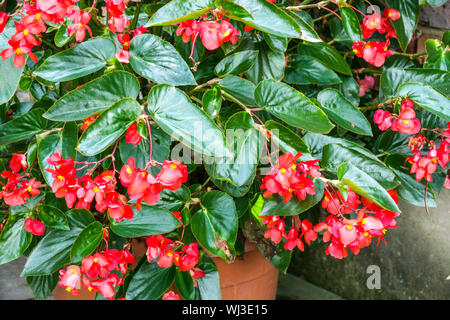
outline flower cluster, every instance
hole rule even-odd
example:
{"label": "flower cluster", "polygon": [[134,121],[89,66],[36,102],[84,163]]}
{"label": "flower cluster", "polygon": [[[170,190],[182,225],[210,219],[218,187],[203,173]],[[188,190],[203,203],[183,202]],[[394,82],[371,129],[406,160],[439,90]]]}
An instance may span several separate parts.
{"label": "flower cluster", "polygon": [[375,81],[374,77],[368,75],[364,77],[364,79],[358,81],[359,90],[359,97],[361,97],[365,96],[366,92],[374,86],[375,82]]}
{"label": "flower cluster", "polygon": [[[116,54],[116,58],[122,63],[129,63],[130,53],[129,55],[130,41],[131,41],[130,34],[131,32],[128,30],[122,34],[118,34],[117,37],[119,42],[122,46],[122,50],[117,53]],[[141,34],[143,34],[148,30],[143,26],[140,27],[133,30],[133,35],[134,37]]]}
{"label": "flower cluster", "polygon": [[27,198],[40,194],[39,188],[42,184],[34,178],[29,179],[23,179],[29,174],[25,173],[24,175],[18,174],[21,170],[25,171],[28,166],[25,155],[21,154],[14,154],[9,164],[12,171],[5,170],[0,174],[1,178],[6,179],[6,183],[0,182],[2,186],[0,193],[0,199],[4,199],[5,203],[9,206],[16,206],[25,204]]}
{"label": "flower cluster", "polygon": [[378,13],[373,13],[375,14],[365,16],[361,28],[363,31],[363,38],[367,39],[371,37],[376,30],[381,34],[385,34],[386,41],[367,41],[354,42],[353,47],[354,52],[358,57],[362,58],[367,62],[378,67],[382,66],[385,62],[385,59],[393,54],[393,51],[389,50],[390,41],[389,39],[396,36],[395,30],[392,27],[390,21],[394,21],[400,19],[400,12],[394,9],[385,9],[382,16]]}
{"label": "flower cluster", "polygon": [[376,110],[374,117],[374,121],[382,132],[390,128],[394,131],[398,131],[399,132],[407,135],[416,134],[420,131],[421,127],[420,120],[416,116],[414,109],[414,105],[413,101],[409,99],[405,99],[401,105],[401,111],[400,115],[391,114],[389,111],[380,109]]}
{"label": "flower cluster", "polygon": [[108,25],[110,29],[113,33],[120,33],[124,31],[128,27],[129,23],[127,16],[124,13],[127,7],[129,0],[105,0],[106,4],[106,9],[109,15]]}
{"label": "flower cluster", "polygon": [[129,198],[137,201],[136,206],[139,211],[141,208],[141,202],[144,201],[149,205],[154,205],[160,198],[160,192],[164,189],[166,189],[174,191],[181,187],[181,185],[187,181],[188,174],[187,167],[178,160],[176,161],[171,161],[165,160],[161,166],[161,170],[155,177],[143,169],[135,168],[135,162],[133,157],[130,157],[127,164],[123,166],[120,172],[120,180],[123,186],[127,188]]}
{"label": "flower cluster", "polygon": [[74,7],[70,7],[68,11],[68,17],[73,23],[67,28],[67,32],[69,36],[75,35],[75,40],[78,42],[82,42],[84,39],[86,34],[86,30],[88,31],[90,36],[93,37],[92,32],[88,24],[92,18],[88,12],[78,9]]}
{"label": "flower cluster", "polygon": [[271,170],[262,180],[261,190],[266,190],[263,195],[266,198],[274,194],[279,194],[283,199],[286,204],[292,197],[292,193],[294,193],[300,201],[305,200],[307,194],[313,195],[315,194],[314,185],[312,178],[322,176],[318,170],[320,168],[317,164],[318,160],[304,161],[297,164],[295,163],[303,154],[299,152],[295,157],[289,152],[279,157],[277,164]]}
{"label": "flower cluster", "polygon": [[33,234],[34,235],[41,236],[45,231],[45,227],[43,223],[37,219],[27,218],[24,222],[24,229],[28,232]]}
{"label": "flower cluster", "polygon": [[220,47],[224,43],[229,41],[234,45],[237,41],[237,37],[240,32],[229,23],[229,19],[224,19],[219,22],[214,20],[209,20],[206,15],[197,20],[193,19],[181,22],[180,22],[175,34],[182,37],[183,42],[187,43],[192,40],[194,47],[197,36],[200,36],[202,43],[207,50],[214,50]]}
{"label": "flower cluster", "polygon": [[81,286],[90,292],[96,292],[101,294],[106,298],[110,300],[114,299],[115,291],[114,287],[123,285],[123,280],[115,273],[111,271],[118,271],[125,276],[127,271],[128,265],[134,263],[134,257],[129,251],[123,250],[109,249],[84,258],[81,263],[81,267],[74,265],[70,265],[64,270],[60,270],[60,280],[57,284],[75,295],[79,295]]}
{"label": "flower cluster", "polygon": [[196,243],[192,243],[188,245],[184,245],[179,242],[175,242],[170,239],[166,238],[162,235],[152,235],[145,240],[148,248],[146,253],[148,261],[151,262],[157,258],[156,262],[159,267],[169,267],[175,264],[182,271],[193,271],[190,272],[194,279],[205,276],[203,275],[205,274],[194,269],[199,260],[199,251]]}
{"label": "flower cluster", "polygon": [[134,145],[138,145],[141,141],[142,140],[142,136],[139,134],[137,125],[138,124],[134,123],[127,129],[126,136],[126,142]]}

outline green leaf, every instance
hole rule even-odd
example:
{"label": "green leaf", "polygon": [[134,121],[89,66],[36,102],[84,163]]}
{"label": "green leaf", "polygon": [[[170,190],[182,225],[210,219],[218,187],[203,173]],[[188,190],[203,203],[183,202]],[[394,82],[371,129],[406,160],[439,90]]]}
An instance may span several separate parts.
{"label": "green leaf", "polygon": [[56,54],[47,58],[33,74],[49,81],[57,82],[73,80],[92,73],[104,68],[110,59],[113,58],[116,52],[116,47],[113,41],[107,38],[99,37],[90,39],[62,52]]}
{"label": "green leaf", "polygon": [[[209,191],[202,196],[201,201],[201,208],[192,215],[191,222],[191,228],[192,232],[201,245],[207,249],[211,253],[221,257],[229,259],[228,255],[222,250],[228,250],[234,253],[234,247],[237,235],[238,224],[235,204],[232,197],[220,191]],[[221,240],[226,243],[220,244]]]}
{"label": "green leaf", "polygon": [[436,39],[428,39],[426,42],[426,50],[428,54],[424,64],[424,68],[434,68],[444,70],[450,70],[450,51],[446,48],[448,48],[448,44],[446,44]]}
{"label": "green leaf", "polygon": [[36,108],[21,116],[10,121],[0,125],[0,145],[8,144],[23,140],[28,139],[41,132],[45,128],[47,124],[47,120],[42,117],[44,110],[40,108]]}
{"label": "green leaf", "polygon": [[215,67],[215,72],[217,76],[222,77],[226,75],[237,75],[245,72],[249,69],[255,64],[258,54],[258,50],[244,50],[246,51],[241,51],[230,55],[221,60]]}
{"label": "green leaf", "polygon": [[299,201],[295,194],[289,202],[285,203],[283,198],[277,194],[271,196],[264,200],[264,204],[259,216],[275,215],[284,216],[290,216],[297,215],[309,209],[318,203],[322,199],[324,192],[324,184],[321,180],[317,179],[314,182],[315,195],[311,195],[307,194],[305,200]]}
{"label": "green leaf", "polygon": [[101,223],[97,221],[95,221],[82,230],[74,242],[70,252],[71,261],[74,263],[80,262],[84,258],[92,253],[97,247],[100,243],[103,237],[103,227]]}
{"label": "green leaf", "polygon": [[304,42],[298,46],[298,52],[300,55],[311,56],[315,58],[320,62],[326,66],[336,71],[345,75],[352,76],[352,72],[350,67],[341,54],[328,44],[322,43],[308,43]]}
{"label": "green leaf", "polygon": [[171,44],[152,34],[145,34],[134,37],[130,44],[130,56],[129,60],[132,67],[137,73],[145,78],[157,83],[164,83],[174,85],[196,85],[195,79],[188,66],[181,56]]}
{"label": "green leaf", "polygon": [[252,67],[246,73],[251,81],[256,84],[265,79],[271,79],[280,80],[282,79],[285,66],[285,56],[283,52],[273,50],[267,45],[265,41],[262,41],[257,44],[255,49],[258,49],[259,51],[256,61]]}
{"label": "green leaf", "polygon": [[273,142],[277,143],[284,152],[291,152],[294,156],[299,152],[303,153],[302,160],[305,155],[310,153],[308,146],[304,142],[301,137],[286,127],[277,122],[272,120],[268,120],[265,124],[265,128],[271,132],[271,138]]}
{"label": "green leaf", "polygon": [[205,274],[205,276],[197,279],[198,288],[200,300],[221,300],[221,290],[220,285],[219,274],[216,266],[213,260],[208,256],[204,255],[197,267],[201,269]]}
{"label": "green leaf", "polygon": [[169,210],[152,206],[142,205],[142,209],[138,212],[134,206],[133,208],[134,214],[134,218],[129,220],[125,219],[120,222],[117,222],[111,219],[111,230],[116,234],[122,237],[131,238],[143,236],[163,234],[171,231],[178,227],[180,224],[176,218]]}
{"label": "green leaf", "polygon": [[398,181],[396,179],[395,174],[380,161],[369,158],[356,150],[350,149],[338,144],[329,144],[323,147],[323,154],[321,162],[321,166],[325,168],[330,172],[337,173],[339,166],[343,163],[351,164],[368,174],[382,186],[387,189],[393,189],[398,185]]}
{"label": "green leaf", "polygon": [[305,85],[312,84],[327,85],[338,84],[342,82],[338,75],[331,69],[325,66],[314,58],[309,56],[293,55],[293,59],[286,68],[285,74],[284,81],[290,84],[294,84]]}
{"label": "green leaf", "polygon": [[310,24],[307,18],[311,18],[306,12],[284,11],[288,14],[295,19],[295,20],[299,25],[301,29],[301,32],[300,39],[310,42],[323,42],[323,41],[317,33],[314,28],[312,20]]}
{"label": "green leaf", "polygon": [[184,185],[183,184],[180,188],[174,191],[168,189],[164,189],[160,194],[160,199],[155,205],[166,209],[170,211],[180,211],[183,206],[191,199],[191,194],[189,188]]}
{"label": "green leaf", "polygon": [[300,27],[296,21],[282,10],[275,5],[265,0],[234,0],[233,3],[245,9],[254,18],[241,18],[225,12],[224,14],[232,18],[233,19],[241,21],[250,26],[261,31],[282,37],[299,38],[301,33]]}
{"label": "green leaf", "polygon": [[418,83],[431,86],[440,91],[446,95],[450,95],[450,72],[436,69],[407,69],[391,68],[382,73],[380,81],[380,85],[383,95],[387,97],[395,97],[399,86],[405,83]]}
{"label": "green leaf", "polygon": [[70,157],[75,160],[76,158],[76,153],[75,148],[77,144],[78,136],[78,130],[77,125],[73,122],[67,122],[65,125],[63,130],[51,133],[47,135],[43,138],[38,140],[38,163],[45,180],[50,187],[54,180],[51,174],[44,169],[54,169],[54,166],[49,164],[46,160],[53,154],[58,151],[61,152],[64,158]]}
{"label": "green leaf", "polygon": [[364,197],[370,201],[388,210],[395,212],[401,212],[397,205],[386,190],[375,180],[368,174],[351,164],[343,163],[338,167],[338,179],[346,185],[350,186],[356,193]]}
{"label": "green leaf", "polygon": [[240,6],[234,3],[233,4],[233,0],[216,0],[215,3],[216,7],[220,7],[220,6],[225,10],[232,14],[232,15],[236,16],[240,18],[248,18],[253,19],[253,17],[247,10]]}
{"label": "green leaf", "polygon": [[183,21],[187,20],[194,19],[203,15],[209,11],[214,5],[214,0],[173,0],[168,3],[159,9],[150,19],[145,25],[145,27],[160,26],[166,26],[174,24]]}
{"label": "green leaf", "polygon": [[69,36],[67,32],[68,25],[68,21],[66,20],[58,29],[56,33],[55,32],[54,42],[56,46],[60,48],[67,44],[70,41],[75,37],[75,35]]}
{"label": "green leaf", "polygon": [[427,207],[437,207],[435,195],[431,186],[426,187],[426,180],[419,182],[415,179],[415,175],[410,173],[410,169],[405,166],[405,156],[400,154],[391,154],[385,159],[385,163],[392,169],[401,183],[401,184],[396,190],[399,197],[404,200],[416,206],[425,207],[425,190],[427,190],[426,197],[427,195]]}
{"label": "green leaf", "polygon": [[35,276],[31,276],[25,277],[29,288],[33,295],[36,300],[44,300],[48,298],[53,292],[57,284],[60,279],[59,276],[59,272],[56,272],[49,275]]}
{"label": "green leaf", "polygon": [[176,272],[176,267],[173,265],[167,268],[162,268],[157,265],[156,261],[150,263],[146,260],[137,271],[129,283],[126,293],[126,300],[155,300],[161,297],[173,283]]}
{"label": "green leaf", "polygon": [[118,100],[129,97],[136,98],[140,91],[139,83],[136,77],[128,72],[120,71],[115,71],[107,73],[103,76],[85,84],[78,88],[71,91],[56,101],[54,105],[44,114],[45,118],[55,121],[65,121],[82,120],[92,115],[109,107]]}
{"label": "green leaf", "polygon": [[90,212],[84,209],[72,209],[66,214],[69,222],[70,231],[60,230],[55,229],[50,231],[38,244],[31,253],[26,263],[21,276],[29,276],[48,275],[60,269],[71,262],[70,257],[70,252],[73,244],[83,229],[92,222],[94,222],[94,218]]}
{"label": "green leaf", "polygon": [[46,205],[41,205],[37,207],[37,211],[39,215],[40,220],[47,226],[52,228],[64,230],[70,230],[69,227],[68,221],[64,213],[58,208]]}
{"label": "green leaf", "polygon": [[10,215],[6,223],[0,236],[0,265],[9,262],[18,258],[23,254],[30,244],[32,240],[32,234],[28,232],[24,229],[24,222],[27,217],[27,212],[18,212],[20,213]]}
{"label": "green leaf", "polygon": [[377,142],[377,153],[398,153],[409,154],[410,152],[409,147],[408,149],[409,136],[401,133],[397,131],[387,130],[382,134]]}
{"label": "green leaf", "polygon": [[220,180],[215,178],[214,176],[215,166],[217,164],[205,164],[205,169],[210,177],[212,182],[220,189],[234,197],[241,197],[248,193],[251,186],[254,180],[256,173],[250,177],[248,181],[243,185],[239,187],[236,186],[225,180]]}
{"label": "green leaf", "polygon": [[343,93],[346,98],[356,107],[358,107],[360,103],[360,99],[359,95],[360,89],[358,84],[356,80],[352,77],[341,76],[342,83],[338,85],[339,90]]}
{"label": "green leaf", "polygon": [[361,135],[372,136],[371,125],[362,112],[361,112],[348,100],[344,97],[342,93],[334,89],[325,89],[320,92],[317,98],[328,117],[340,126],[348,130]]}
{"label": "green leaf", "polygon": [[220,89],[221,88],[215,87],[212,89],[210,89],[206,91],[203,95],[202,100],[203,109],[207,112],[209,116],[213,119],[218,116],[219,113],[221,108],[222,102],[222,95]]}
{"label": "green leaf", "polygon": [[344,5],[340,6],[340,10],[341,16],[343,23],[344,28],[347,34],[352,41],[361,41],[361,32],[360,23],[358,19],[357,15],[353,9],[348,6]]}
{"label": "green leaf", "polygon": [[400,96],[409,98],[414,101],[414,103],[418,105],[424,109],[438,116],[447,121],[450,121],[450,103],[448,97],[443,94],[430,86],[416,83],[405,83],[398,88],[398,95]]}
{"label": "green leaf", "polygon": [[77,150],[87,156],[93,156],[103,151],[118,139],[127,129],[132,123],[138,119],[141,114],[141,106],[133,98],[125,98],[115,103],[100,115],[84,132],[80,138]]}
{"label": "green leaf", "polygon": [[263,33],[264,39],[266,43],[272,51],[275,51],[284,52],[287,50],[288,42],[289,42],[288,38],[284,38],[272,35],[268,33]]}
{"label": "green leaf", "polygon": [[254,175],[260,156],[262,148],[262,142],[259,131],[254,128],[255,124],[251,115],[246,112],[239,112],[230,117],[225,126],[225,131],[233,134],[227,136],[227,144],[233,152],[233,157],[221,159],[215,166],[214,177],[220,180],[225,180],[238,187],[242,186],[247,183],[250,178]]}
{"label": "green leaf", "polygon": [[293,88],[283,83],[272,80],[264,80],[255,88],[255,98],[258,105],[290,125],[305,129],[314,132],[323,133],[327,133],[334,127],[331,123],[324,112],[310,101],[307,97]]}
{"label": "green leaf", "polygon": [[[278,244],[276,251],[276,253],[271,259],[269,262],[283,273],[286,273],[288,268],[290,265],[292,259],[292,255],[294,251],[295,250],[287,250],[283,247],[285,240],[282,241],[282,242]],[[259,245],[257,245],[258,248],[263,255],[264,253],[264,248]]]}
{"label": "green leaf", "polygon": [[413,35],[418,22],[420,9],[418,0],[387,0],[389,7],[398,10],[401,14],[400,19],[391,22],[396,32],[396,37],[399,42],[401,47],[403,51],[405,51]]}
{"label": "green leaf", "polygon": [[181,295],[185,300],[194,300],[195,296],[195,290],[194,283],[192,277],[188,271],[182,272],[184,271],[177,271],[175,277],[175,284],[177,289]]}
{"label": "green leaf", "polygon": [[162,84],[153,87],[149,93],[147,109],[151,115],[152,119],[167,133],[194,150],[210,156],[222,157],[228,154],[223,133],[207,114],[202,110],[192,103],[185,93],[169,85]]}
{"label": "green leaf", "polygon": [[234,97],[243,103],[248,106],[253,106],[257,104],[254,99],[254,95],[253,93],[256,87],[253,83],[245,79],[235,76],[229,76],[224,78],[219,81],[219,85],[221,89],[230,95]]}

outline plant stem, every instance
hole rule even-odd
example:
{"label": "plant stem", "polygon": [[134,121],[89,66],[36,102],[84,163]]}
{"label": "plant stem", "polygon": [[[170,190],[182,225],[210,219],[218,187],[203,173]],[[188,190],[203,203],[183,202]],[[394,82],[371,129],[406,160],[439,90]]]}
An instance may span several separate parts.
{"label": "plant stem", "polygon": [[138,20],[139,20],[139,16],[141,8],[142,3],[140,0],[138,3],[137,1],[135,13],[131,24],[130,29],[133,30],[136,28]]}
{"label": "plant stem", "polygon": [[322,7],[326,5],[331,1],[329,0],[324,0],[326,1],[321,1],[317,3],[311,4],[304,4],[297,6],[292,6],[286,7],[287,10],[294,11],[300,11],[304,9],[315,8],[317,8]]}

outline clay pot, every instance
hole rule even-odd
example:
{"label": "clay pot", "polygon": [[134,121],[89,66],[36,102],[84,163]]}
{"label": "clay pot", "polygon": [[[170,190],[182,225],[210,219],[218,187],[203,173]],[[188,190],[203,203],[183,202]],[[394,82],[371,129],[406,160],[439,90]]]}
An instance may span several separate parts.
{"label": "clay pot", "polygon": [[[275,299],[278,279],[278,270],[268,262],[254,244],[246,242],[245,247],[245,253],[241,259],[236,259],[233,263],[229,264],[219,257],[212,257],[217,266],[219,274],[222,296],[222,300],[271,300]],[[95,297],[95,293],[86,291],[82,287],[80,290],[81,294],[76,296],[69,293],[62,288],[57,286],[53,293],[54,300],[93,300]],[[137,242],[133,244],[133,253],[137,261],[130,268],[134,268],[137,262],[141,257],[145,255],[146,249],[145,242]]]}

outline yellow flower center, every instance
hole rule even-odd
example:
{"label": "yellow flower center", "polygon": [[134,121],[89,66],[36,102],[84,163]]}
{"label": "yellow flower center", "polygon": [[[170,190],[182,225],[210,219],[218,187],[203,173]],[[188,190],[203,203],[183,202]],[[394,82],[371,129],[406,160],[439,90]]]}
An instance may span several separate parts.
{"label": "yellow flower center", "polygon": [[176,169],[177,167],[178,166],[174,164],[170,164],[170,168],[172,169]]}
{"label": "yellow flower center", "polygon": [[363,235],[367,237],[369,236],[368,232],[364,232],[364,234]]}
{"label": "yellow flower center", "polygon": [[371,25],[375,25],[375,21],[373,19],[370,23]]}
{"label": "yellow flower center", "polygon": [[89,292],[90,292],[94,289],[90,286],[87,288]]}
{"label": "yellow flower center", "polygon": [[23,32],[23,33],[26,37],[29,33],[29,32],[26,28]]}
{"label": "yellow flower center", "polygon": [[30,186],[26,189],[30,192],[32,191],[32,190],[31,186]]}
{"label": "yellow flower center", "polygon": [[224,34],[224,36],[228,36],[230,33],[230,31],[225,31]]}
{"label": "yellow flower center", "polygon": [[72,274],[76,274],[77,273],[75,269],[72,269],[71,272]]}
{"label": "yellow flower center", "polygon": [[71,292],[71,289],[70,288],[66,288],[66,291]]}
{"label": "yellow flower center", "polygon": [[296,170],[296,168],[297,168],[295,164],[294,163],[291,167],[291,169]]}
{"label": "yellow flower center", "polygon": [[385,234],[387,230],[385,228],[384,230],[383,228],[382,233]]}
{"label": "yellow flower center", "polygon": [[37,13],[35,16],[36,20],[39,20],[41,17],[41,13]]}
{"label": "yellow flower center", "polygon": [[346,228],[347,230],[351,230],[353,227],[351,225],[347,225]]}
{"label": "yellow flower center", "polygon": [[21,49],[19,48],[18,47],[15,51],[15,54],[22,54],[23,53]]}
{"label": "yellow flower center", "polygon": [[83,28],[83,24],[81,23],[79,23],[79,27],[82,28]]}
{"label": "yellow flower center", "polygon": [[284,174],[285,172],[286,174],[286,169],[285,168],[281,168],[280,171],[280,172]]}
{"label": "yellow flower center", "polygon": [[410,121],[408,120],[403,120],[403,123],[406,124]]}
{"label": "yellow flower center", "polygon": [[58,176],[57,177],[59,181],[63,181],[64,177],[60,175]]}
{"label": "yellow flower center", "polygon": [[97,260],[99,259],[95,258],[93,259],[94,263],[97,263],[99,261]]}
{"label": "yellow flower center", "polygon": [[98,192],[99,190],[99,188],[97,187],[95,187],[93,188],[94,192]]}
{"label": "yellow flower center", "polygon": [[364,218],[362,221],[362,224],[366,224],[367,223],[367,219]]}
{"label": "yellow flower center", "polygon": [[437,159],[433,158],[431,161],[435,164],[437,163]]}
{"label": "yellow flower center", "polygon": [[126,171],[127,171],[128,174],[132,174],[132,171],[130,167],[128,167]]}
{"label": "yellow flower center", "polygon": [[128,45],[128,42],[126,42],[122,45],[125,47],[128,47],[129,43]]}
{"label": "yellow flower center", "polygon": [[173,254],[169,252],[167,255],[168,257],[172,257],[173,255]]}

